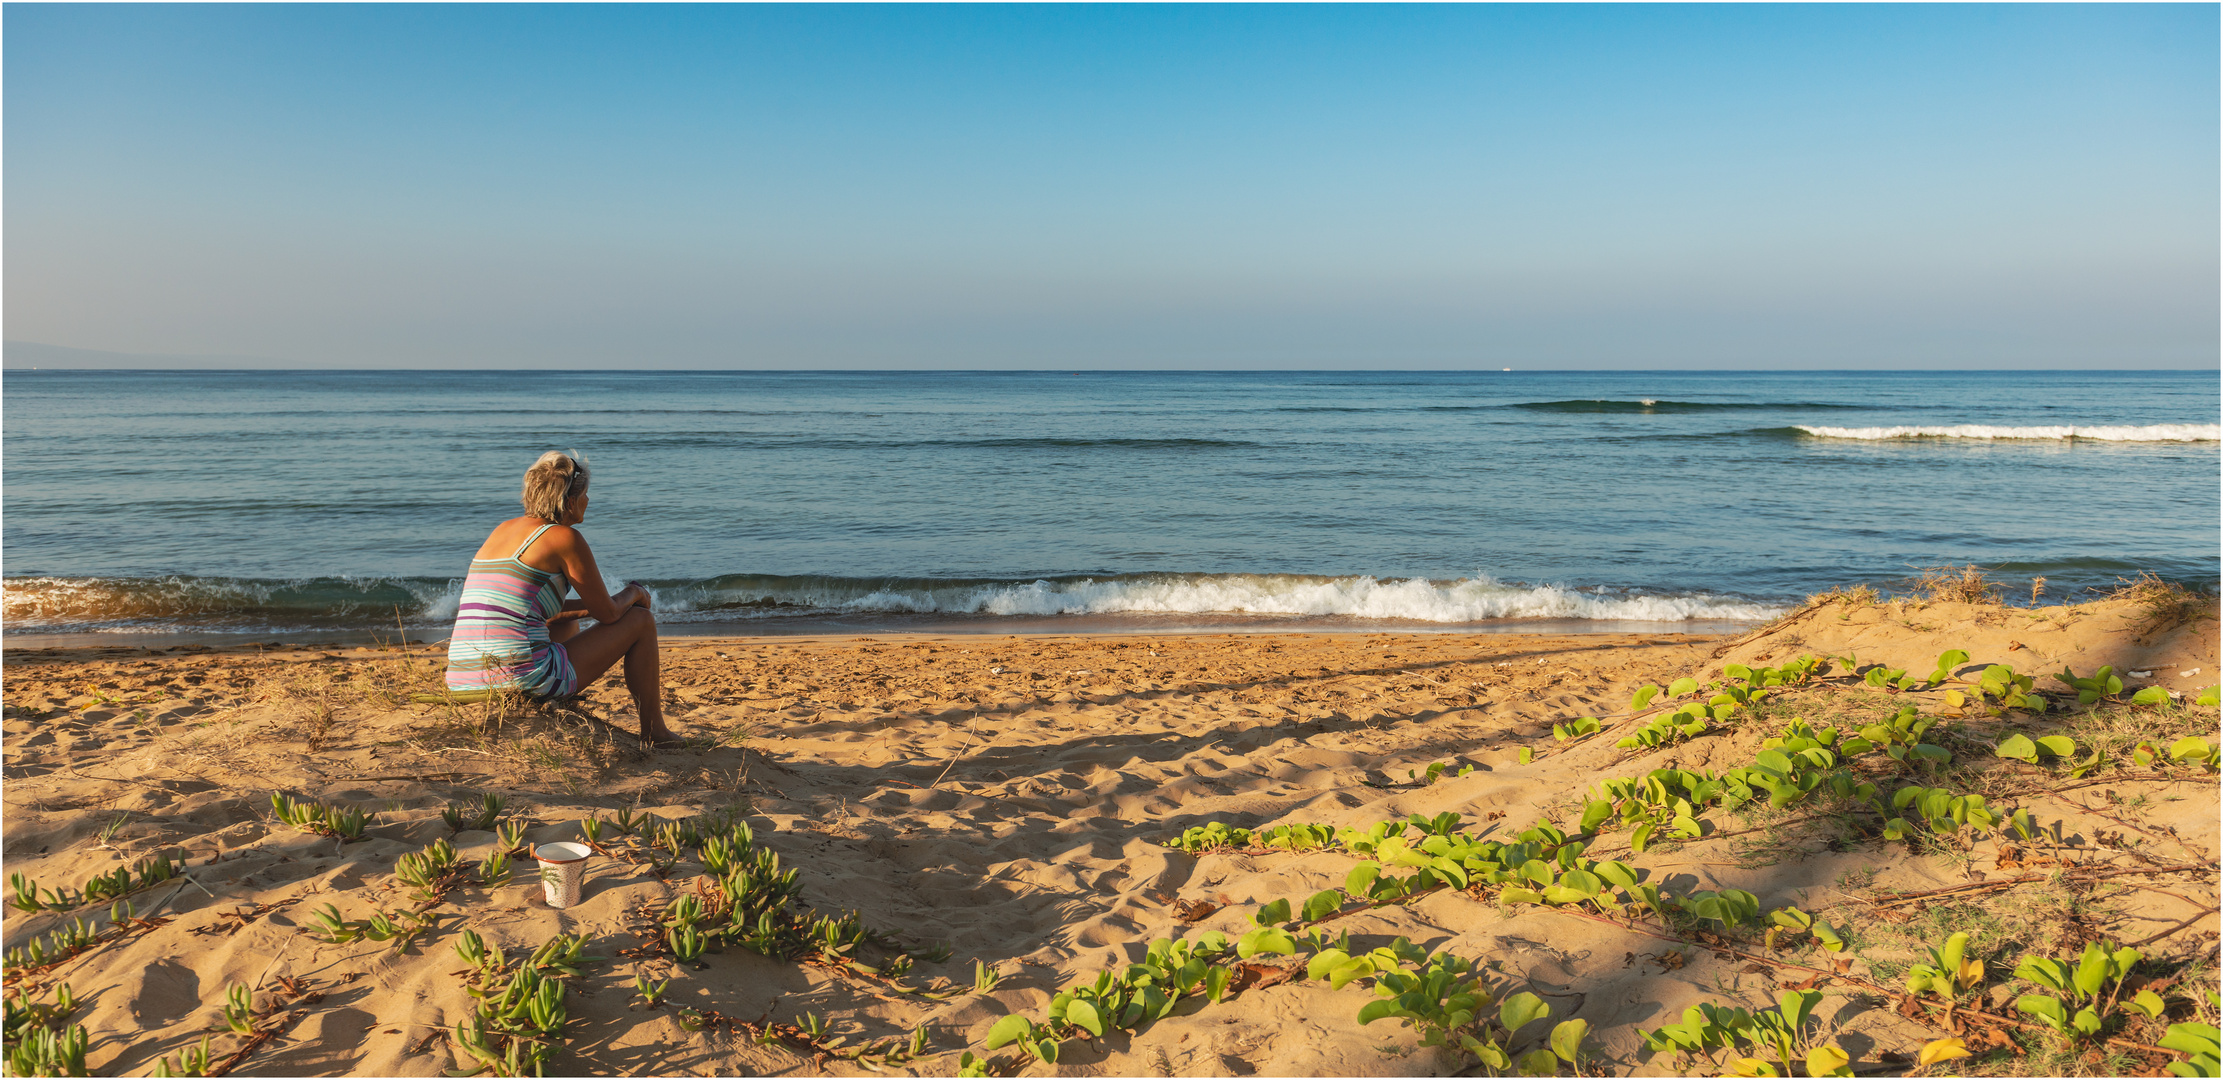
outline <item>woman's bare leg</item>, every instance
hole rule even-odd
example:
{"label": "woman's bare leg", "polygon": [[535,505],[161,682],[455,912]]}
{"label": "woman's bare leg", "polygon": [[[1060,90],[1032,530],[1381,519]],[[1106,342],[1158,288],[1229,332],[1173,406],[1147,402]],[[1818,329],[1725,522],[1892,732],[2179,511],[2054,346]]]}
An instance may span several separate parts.
{"label": "woman's bare leg", "polygon": [[580,631],[564,643],[581,688],[593,683],[622,658],[626,683],[641,717],[641,738],[655,745],[678,741],[665,725],[661,707],[660,657],[657,628],[653,613],[645,607],[632,607],[616,622]]}

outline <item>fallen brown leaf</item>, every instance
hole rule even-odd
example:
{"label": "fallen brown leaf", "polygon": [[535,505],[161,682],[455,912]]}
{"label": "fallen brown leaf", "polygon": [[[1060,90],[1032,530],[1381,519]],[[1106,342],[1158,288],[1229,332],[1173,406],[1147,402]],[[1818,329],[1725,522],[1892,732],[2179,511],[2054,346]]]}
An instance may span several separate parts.
{"label": "fallen brown leaf", "polygon": [[1182,921],[1192,923],[1200,921],[1220,910],[1220,905],[1207,901],[1190,901],[1183,900],[1174,902],[1175,915]]}
{"label": "fallen brown leaf", "polygon": [[1247,990],[1267,988],[1294,979],[1303,969],[1302,963],[1281,967],[1239,961],[1232,969],[1228,987],[1229,993],[1239,993]]}

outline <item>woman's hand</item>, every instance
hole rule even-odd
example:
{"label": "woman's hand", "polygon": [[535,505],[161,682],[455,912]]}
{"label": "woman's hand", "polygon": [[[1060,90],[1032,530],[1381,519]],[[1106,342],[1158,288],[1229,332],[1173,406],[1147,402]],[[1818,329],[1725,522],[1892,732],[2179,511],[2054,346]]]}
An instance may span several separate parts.
{"label": "woman's hand", "polygon": [[624,587],[624,591],[631,591],[634,595],[629,604],[652,610],[652,599],[648,587],[642,582],[635,580],[629,580]]}

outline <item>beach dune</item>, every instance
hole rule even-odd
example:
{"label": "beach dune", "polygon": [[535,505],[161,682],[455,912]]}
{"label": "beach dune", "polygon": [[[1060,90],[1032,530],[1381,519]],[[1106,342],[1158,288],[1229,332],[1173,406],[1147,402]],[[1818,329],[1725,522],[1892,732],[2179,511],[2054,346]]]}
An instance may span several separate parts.
{"label": "beach dune", "polygon": [[[1818,1039],[1881,1064],[1945,1034],[1937,1024],[1858,995],[1896,975],[1955,900],[1893,906],[1888,895],[2014,878],[2027,866],[2134,869],[2195,862],[2203,871],[2136,878],[2154,889],[2081,891],[2071,919],[2042,898],[1987,886],[1959,897],[2018,912],[2045,938],[2154,939],[2149,955],[2214,958],[2217,836],[2215,773],[2129,761],[2139,738],[2216,737],[2216,710],[2178,703],[2104,709],[2075,737],[2120,747],[2097,786],[1978,751],[2016,731],[2055,731],[2074,691],[2040,679],[2058,707],[2045,717],[1946,709],[1937,694],[1875,690],[1843,674],[1877,664],[1925,675],[1946,648],[2037,676],[2115,665],[2127,695],[2153,685],[2189,700],[2218,679],[2213,608],[2171,614],[2125,600],[2033,610],[1962,604],[1820,604],[1743,638],[1649,635],[1253,634],[676,639],[665,643],[669,714],[690,748],[647,755],[623,736],[631,707],[614,681],[555,711],[415,703],[438,684],[439,651],[424,646],[14,650],[7,655],[5,866],[38,888],[80,892],[88,880],[166,856],[179,875],[129,891],[135,918],[112,930],[108,902],[5,914],[5,945],[18,950],[84,917],[100,938],[62,962],[11,969],[10,984],[30,994],[69,984],[96,1074],[142,1074],[203,1040],[234,1074],[436,1075],[472,1063],[455,1028],[477,1008],[457,947],[467,929],[516,961],[560,933],[585,938],[549,1073],[954,1073],[1009,1013],[1041,1019],[1058,990],[1141,960],[1152,939],[1247,933],[1258,906],[1343,887],[1358,860],[1350,851],[1167,847],[1193,827],[1352,826],[1449,813],[1487,840],[1548,820],[1573,833],[1593,784],[1662,767],[1719,771],[1744,763],[1790,719],[1888,715],[1903,701],[1945,716],[1957,762],[1997,766],[1963,780],[2059,829],[2044,853],[1999,829],[1951,842],[1885,842],[1866,827],[1784,811],[1709,812],[1701,839],[1633,852],[1627,830],[1598,834],[1585,857],[1623,859],[1672,892],[1731,889],[1873,927],[1851,954],[1631,923],[1448,888],[1320,924],[1368,949],[1397,940],[1479,961],[1504,991],[1536,993],[1551,1021],[1514,1033],[1512,1050],[1533,1051],[1559,1021],[1586,1019],[1585,1069],[1626,1074],[1674,1071],[1638,1038],[1701,1000],[1764,1006],[1793,983],[1828,994]],[[998,1066],[1077,1074],[1437,1074],[1466,1065],[1393,1020],[1359,1024],[1367,983],[1336,989],[1269,953],[1241,966],[1224,1000],[1186,999],[1165,1018],[1101,1038],[1065,1037],[1054,1067],[1006,1055]],[[675,899],[719,896],[699,850],[653,847],[657,825],[685,821],[705,830],[745,823],[820,914],[854,913],[873,933],[838,961],[772,959],[736,946],[677,958],[665,925]],[[1805,656],[1838,666],[1756,714],[1655,752],[1617,748],[1635,690]],[[525,848],[581,836],[590,815],[607,822],[578,907],[547,907]],[[454,880],[428,905],[396,872],[443,840],[469,873],[521,835],[511,883]],[[422,909],[435,920],[410,943],[319,940],[324,905],[349,922]],[[368,816],[355,841],[277,820],[272,793]],[[253,998],[252,1035],[227,1028],[222,1006],[234,984]],[[1602,717],[1601,735],[1562,742],[1552,725]],[[1977,933],[1986,952],[2023,941],[2003,926]],[[646,839],[616,833],[621,818],[654,819]],[[490,792],[503,803],[490,829],[474,819]],[[652,1007],[635,980],[670,983]]]}

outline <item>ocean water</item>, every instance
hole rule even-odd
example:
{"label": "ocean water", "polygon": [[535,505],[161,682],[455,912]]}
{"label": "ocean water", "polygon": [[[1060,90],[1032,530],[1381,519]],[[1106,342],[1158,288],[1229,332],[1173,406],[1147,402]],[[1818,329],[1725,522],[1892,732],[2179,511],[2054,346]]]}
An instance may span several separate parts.
{"label": "ocean water", "polygon": [[2216,372],[1857,373],[1527,372],[1413,373],[10,372],[4,379],[0,617],[14,642],[80,635],[359,635],[408,625],[414,637],[439,636],[469,557],[492,524],[516,514],[520,474],[545,449],[577,449],[594,464],[589,535],[606,574],[651,581],[667,633],[920,629],[1038,630],[1203,627],[1674,628],[1717,630],[1773,616],[1806,594],[1838,584],[1903,582],[1923,567],[1979,563],[2021,595],[2038,575],[2056,600],[2144,571],[2212,587],[2219,572],[2219,381]]}

